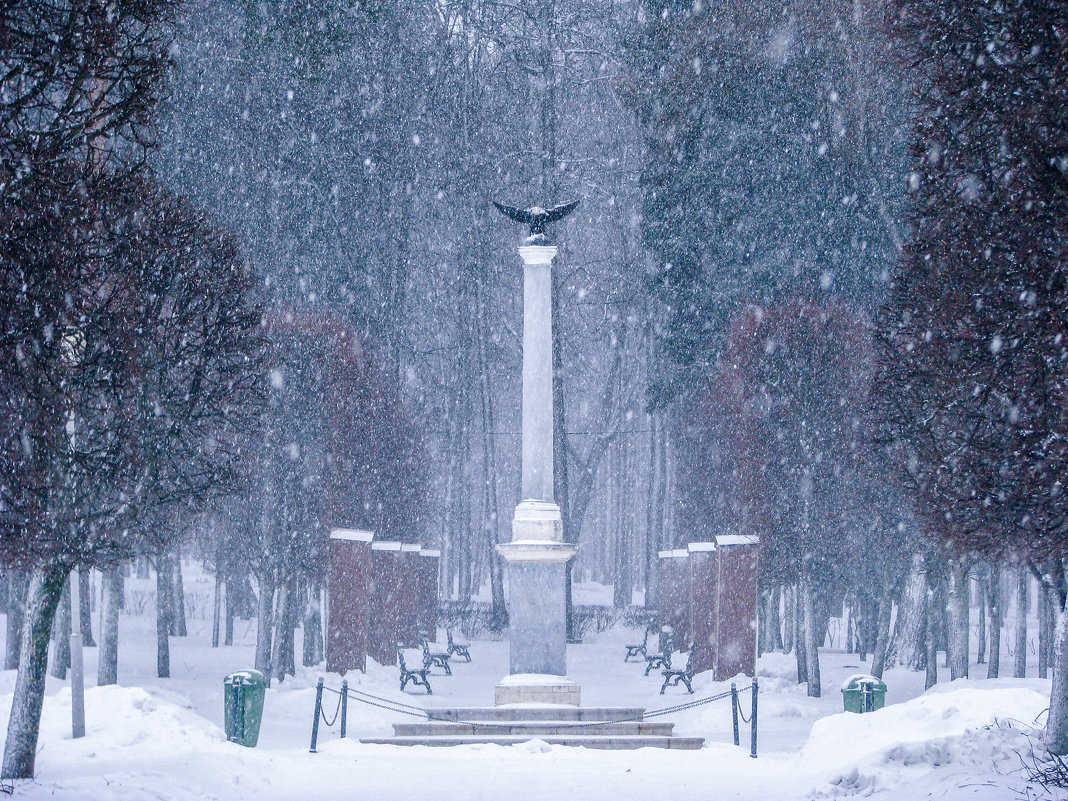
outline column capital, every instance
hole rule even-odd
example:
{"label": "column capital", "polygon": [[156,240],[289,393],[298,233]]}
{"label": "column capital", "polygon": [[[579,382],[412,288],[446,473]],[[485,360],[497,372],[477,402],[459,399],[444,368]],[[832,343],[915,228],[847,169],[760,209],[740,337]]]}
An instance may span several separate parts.
{"label": "column capital", "polygon": [[519,254],[526,265],[546,265],[551,266],[553,260],[559,249],[554,245],[523,245],[518,248]]}

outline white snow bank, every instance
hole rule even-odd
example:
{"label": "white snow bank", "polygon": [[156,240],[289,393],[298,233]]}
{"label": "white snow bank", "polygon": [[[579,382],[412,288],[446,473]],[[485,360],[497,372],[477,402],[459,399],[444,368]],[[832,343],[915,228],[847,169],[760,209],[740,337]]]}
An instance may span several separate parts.
{"label": "white snow bank", "polygon": [[851,795],[865,796],[874,791],[900,788],[937,768],[968,776],[994,772],[1009,763],[1018,768],[1018,754],[1030,750],[1028,739],[1048,706],[1048,681],[1009,680],[961,681],[937,686],[920,697],[862,715],[842,712],[815,721],[808,739],[796,758],[798,766],[823,776],[829,784],[814,791],[812,797]]}

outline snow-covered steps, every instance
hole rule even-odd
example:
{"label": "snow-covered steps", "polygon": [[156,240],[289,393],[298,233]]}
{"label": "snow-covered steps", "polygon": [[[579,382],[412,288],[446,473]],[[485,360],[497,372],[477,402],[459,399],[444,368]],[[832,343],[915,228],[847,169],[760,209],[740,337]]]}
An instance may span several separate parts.
{"label": "snow-covered steps", "polygon": [[441,721],[490,721],[494,722],[517,721],[576,721],[587,722],[637,720],[643,718],[645,709],[636,707],[579,707],[567,705],[505,705],[507,706],[427,709],[427,713],[432,720]]}
{"label": "snow-covered steps", "polygon": [[692,750],[703,746],[703,738],[674,736],[672,722],[642,720],[644,710],[639,708],[590,708],[567,706],[518,706],[507,707],[436,709],[428,710],[431,720],[394,724],[394,737],[361,739],[362,743],[375,744],[442,746],[480,744],[514,745],[535,739],[551,744],[613,750],[626,750],[647,747]]}
{"label": "snow-covered steps", "polygon": [[602,736],[607,734],[618,735],[641,735],[672,736],[673,723],[667,722],[609,722],[599,723],[595,726],[571,721],[556,722],[543,720],[539,721],[513,721],[506,723],[478,722],[450,723],[432,722],[402,723],[394,724],[394,733],[398,736],[460,735],[524,735],[541,738],[546,735],[573,735]]}
{"label": "snow-covered steps", "polygon": [[681,750],[697,750],[703,745],[703,738],[665,736],[577,735],[550,735],[538,737],[515,735],[510,736],[496,735],[445,735],[418,737],[366,738],[359,742],[367,744],[448,746],[482,744],[515,745],[536,739],[551,745],[574,746],[607,750],[629,750],[648,747]]}

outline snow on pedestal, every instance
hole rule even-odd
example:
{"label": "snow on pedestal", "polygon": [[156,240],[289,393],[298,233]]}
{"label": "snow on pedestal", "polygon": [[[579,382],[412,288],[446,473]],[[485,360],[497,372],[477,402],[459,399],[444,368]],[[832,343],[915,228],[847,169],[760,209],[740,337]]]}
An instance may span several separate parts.
{"label": "snow on pedestal", "polygon": [[[522,450],[522,500],[515,509],[512,542],[496,546],[500,554],[509,564],[510,677],[497,686],[496,704],[540,702],[578,704],[579,687],[566,680],[565,565],[578,549],[563,540],[561,516],[553,495],[553,435],[551,265],[558,249],[550,245],[529,245],[518,248],[524,263]],[[525,674],[530,680],[516,680]]]}

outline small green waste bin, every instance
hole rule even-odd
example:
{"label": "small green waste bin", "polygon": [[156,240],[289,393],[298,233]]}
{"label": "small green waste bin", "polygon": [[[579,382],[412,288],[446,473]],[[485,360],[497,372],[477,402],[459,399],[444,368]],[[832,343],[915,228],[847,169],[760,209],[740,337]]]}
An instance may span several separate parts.
{"label": "small green waste bin", "polygon": [[881,680],[873,676],[865,674],[857,674],[848,678],[841,687],[843,695],[844,710],[848,712],[861,713],[870,712],[882,708],[885,704],[886,684]]}
{"label": "small green waste bin", "polygon": [[224,680],[224,724],[227,740],[249,747],[256,747],[261,723],[266,686],[266,680],[263,673],[255,670],[245,670],[230,674]]}

